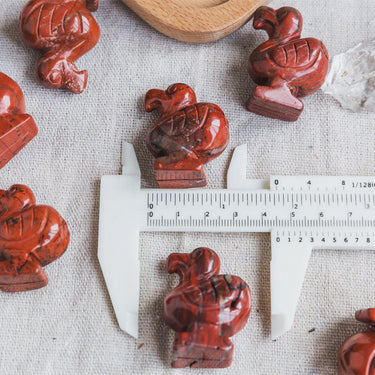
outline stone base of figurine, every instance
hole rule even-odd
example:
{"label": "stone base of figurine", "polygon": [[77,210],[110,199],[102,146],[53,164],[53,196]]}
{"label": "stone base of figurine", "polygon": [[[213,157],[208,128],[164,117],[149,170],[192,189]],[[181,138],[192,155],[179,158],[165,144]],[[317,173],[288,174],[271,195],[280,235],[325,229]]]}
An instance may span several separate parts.
{"label": "stone base of figurine", "polygon": [[16,115],[10,115],[0,116],[0,169],[6,164],[29,142],[37,135],[38,131],[37,127],[32,117],[26,114],[20,114]]}
{"label": "stone base of figurine", "polygon": [[275,88],[264,86],[257,86],[253,93],[248,100],[246,106],[249,111],[261,115],[285,121],[296,121],[302,112],[304,107],[303,103],[299,99],[292,95],[289,89],[285,87],[279,87]]}
{"label": "stone base of figurine", "polygon": [[199,336],[199,332],[188,332],[176,333],[174,342],[172,368],[183,368],[187,367],[196,368],[225,368],[230,366],[232,361],[233,345],[228,337],[218,336],[207,331],[208,326],[202,327],[204,330]]}
{"label": "stone base of figurine", "polygon": [[202,187],[206,186],[206,179],[202,163],[196,158],[190,158],[186,157],[179,160],[173,157],[173,154],[168,156],[157,158],[154,163],[154,172],[159,188],[185,188]]}
{"label": "stone base of figurine", "polygon": [[[33,290],[41,288],[48,284],[48,279],[46,274],[36,259],[29,258],[25,263],[23,255],[19,258],[13,258],[6,260],[0,261],[0,290],[4,292],[20,292]],[[12,251],[13,256],[16,255]]]}
{"label": "stone base of figurine", "polygon": [[44,279],[40,278],[39,279],[37,278],[33,281],[26,281],[21,283],[17,283],[11,284],[13,283],[5,284],[0,284],[0,289],[3,293],[4,292],[12,293],[29,291],[39,289],[44,287],[48,284],[48,280],[46,274]]}

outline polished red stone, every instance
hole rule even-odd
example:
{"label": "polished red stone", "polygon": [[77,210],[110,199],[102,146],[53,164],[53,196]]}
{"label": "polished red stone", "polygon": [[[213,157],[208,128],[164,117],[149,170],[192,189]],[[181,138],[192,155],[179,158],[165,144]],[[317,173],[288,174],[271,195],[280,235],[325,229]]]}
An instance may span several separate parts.
{"label": "polished red stone", "polygon": [[206,248],[197,248],[191,254],[174,253],[169,256],[167,262],[167,269],[169,273],[177,273],[180,278],[180,283],[174,290],[167,295],[164,301],[164,320],[176,333],[174,342],[172,367],[179,368],[187,367],[214,368],[222,368],[230,366],[232,360],[233,344],[229,338],[241,330],[245,325],[249,317],[251,309],[251,296],[249,287],[243,280],[236,276],[228,275],[219,275],[220,267],[220,259],[213,250]]}
{"label": "polished red stone", "polygon": [[25,113],[25,103],[22,91],[16,82],[6,75],[0,72],[0,169],[9,161],[32,139],[37,135],[38,131],[37,127],[32,117]]}
{"label": "polished red stone", "polygon": [[51,207],[43,205],[36,205],[34,194],[26,185],[14,185],[7,190],[0,190],[0,289],[6,292],[18,292],[36,289],[46,286],[48,282],[47,276],[42,267],[59,258],[65,251],[69,243],[69,232],[66,223],[56,210]]}
{"label": "polished red stone", "polygon": [[99,39],[100,29],[89,10],[94,11],[98,8],[98,0],[30,0],[23,8],[20,18],[20,27],[21,35],[26,44],[32,48],[42,50],[43,54],[39,61],[37,70],[41,81],[47,88],[58,88],[65,87],[74,93],[82,93],[87,85],[88,74],[86,70],[79,71],[75,65],[75,61],[94,47]]}
{"label": "polished red stone", "polygon": [[156,159],[154,163],[154,170],[157,181],[160,188],[185,188],[206,186],[206,180],[203,165],[217,157],[225,150],[229,140],[229,131],[228,122],[223,112],[217,105],[209,103],[197,103],[195,92],[186,84],[178,83],[170,86],[165,90],[152,89],[147,92],[145,99],[145,109],[148,113],[156,108],[162,117],[150,128],[147,138],[147,146]]}
{"label": "polished red stone", "polygon": [[296,121],[304,108],[303,102],[297,98],[309,95],[318,90],[323,85],[328,68],[329,59],[327,50],[322,42],[313,38],[307,38],[301,39],[302,26],[303,22],[301,14],[297,9],[290,7],[283,7],[277,10],[262,5],[255,13],[253,23],[255,29],[264,29],[268,34],[269,40],[263,43],[254,50],[250,56],[248,66],[248,71],[251,77],[258,85],[247,102],[247,109],[252,112],[269,117],[287,121]]}
{"label": "polished red stone", "polygon": [[341,347],[338,354],[338,359],[339,375],[375,375],[375,308],[369,308],[371,309],[358,310],[355,315],[356,319],[361,322],[368,324],[369,331],[362,332],[349,337],[346,340]]}

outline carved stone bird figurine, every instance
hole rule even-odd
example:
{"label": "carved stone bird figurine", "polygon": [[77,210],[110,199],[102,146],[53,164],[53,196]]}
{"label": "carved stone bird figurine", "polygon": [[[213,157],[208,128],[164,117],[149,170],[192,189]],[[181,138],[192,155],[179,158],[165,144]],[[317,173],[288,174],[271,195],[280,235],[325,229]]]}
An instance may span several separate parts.
{"label": "carved stone bird figurine", "polygon": [[302,26],[303,22],[301,14],[297,9],[290,7],[283,7],[277,10],[262,5],[255,13],[253,23],[255,29],[263,29],[269,34],[269,40],[263,43],[254,50],[250,56],[248,66],[248,71],[251,77],[258,85],[247,102],[247,109],[255,113],[270,117],[288,121],[296,121],[304,108],[303,103],[298,97],[307,96],[318,90],[323,85],[328,68],[329,57],[326,48],[322,42],[313,38],[307,38],[301,39]]}
{"label": "carved stone bird figurine", "polygon": [[185,367],[218,368],[229,367],[232,361],[233,344],[229,338],[238,332],[245,326],[251,311],[251,297],[250,290],[246,283],[237,276],[227,275],[219,275],[220,265],[219,257],[213,250],[206,248],[197,248],[190,254],[174,253],[169,256],[167,262],[167,269],[169,273],[177,273],[181,279],[179,285],[167,295],[164,301],[164,318],[166,322],[176,333],[174,342],[172,367],[179,368]]}
{"label": "carved stone bird figurine", "polygon": [[368,324],[369,331],[355,334],[346,339],[339,351],[338,358],[339,375],[375,375],[375,308],[369,308],[371,309],[360,310],[356,311],[355,316],[358,321]]}
{"label": "carved stone bird figurine", "polygon": [[0,169],[8,162],[32,139],[37,135],[38,131],[37,127],[32,117],[25,113],[25,103],[23,94],[21,89],[16,82],[6,75],[0,72]]}
{"label": "carved stone bird figurine", "polygon": [[148,113],[156,108],[160,113],[161,117],[150,129],[147,136],[147,146],[156,159],[154,163],[155,176],[160,188],[178,188],[201,187],[207,185],[203,165],[217,157],[225,150],[229,140],[229,131],[228,122],[223,112],[217,105],[209,103],[197,103],[195,93],[192,88],[185,84],[178,83],[170,86],[165,90],[153,89],[148,91],[145,98],[145,109]]}
{"label": "carved stone bird figurine", "polygon": [[87,84],[88,74],[86,70],[79,71],[75,65],[75,61],[94,47],[99,40],[100,28],[89,11],[96,11],[98,6],[98,0],[30,0],[25,4],[20,17],[20,29],[22,38],[27,45],[35,49],[42,50],[43,54],[39,61],[37,70],[41,81],[47,88],[58,88],[65,87],[72,92],[77,94],[83,92]]}
{"label": "carved stone bird figurine", "polygon": [[48,282],[47,276],[42,267],[50,263],[61,256],[65,251],[69,243],[69,231],[66,223],[56,210],[51,207],[43,205],[36,205],[35,198],[30,188],[24,185],[14,185],[7,190],[0,190],[0,289],[6,292],[15,292],[31,290],[46,286]]}

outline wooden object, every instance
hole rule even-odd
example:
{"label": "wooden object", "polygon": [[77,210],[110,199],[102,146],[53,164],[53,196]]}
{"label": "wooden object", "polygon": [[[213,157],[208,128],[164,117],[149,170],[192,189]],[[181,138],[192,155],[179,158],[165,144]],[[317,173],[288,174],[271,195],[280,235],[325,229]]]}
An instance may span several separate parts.
{"label": "wooden object", "polygon": [[237,276],[227,275],[219,275],[220,267],[220,259],[213,250],[206,248],[197,248],[190,254],[172,253],[167,260],[167,269],[169,273],[177,273],[180,278],[179,285],[167,295],[164,301],[164,318],[166,322],[176,333],[174,342],[172,367],[179,368],[187,367],[214,368],[222,368],[230,366],[232,359],[233,345],[229,338],[238,332],[245,326],[251,311],[251,297],[250,290],[246,283]]}
{"label": "wooden object", "polygon": [[0,169],[9,161],[32,139],[37,135],[38,129],[32,117],[25,113],[25,103],[23,94],[21,89],[16,82],[6,75],[0,72]]}
{"label": "wooden object", "polygon": [[368,324],[369,331],[356,334],[348,338],[343,344],[339,350],[338,357],[339,368],[338,375],[375,375],[375,308],[369,308],[371,309],[357,310],[355,316],[358,321]]}
{"label": "wooden object", "polygon": [[149,112],[157,108],[162,117],[150,128],[147,138],[147,146],[156,159],[154,163],[155,176],[160,188],[185,188],[206,186],[206,178],[202,165],[218,157],[225,149],[229,140],[229,133],[228,122],[223,112],[217,105],[209,103],[197,103],[195,92],[186,84],[178,83],[170,86],[165,90],[153,89],[148,91],[145,98],[145,110]]}
{"label": "wooden object", "polygon": [[30,0],[23,8],[20,18],[20,27],[21,35],[25,43],[32,48],[42,50],[43,54],[38,63],[37,69],[40,80],[47,88],[58,88],[65,87],[73,93],[82,93],[87,85],[88,74],[86,70],[79,71],[75,65],[75,61],[94,47],[98,41],[100,33],[99,27],[89,10],[96,11],[98,4],[98,0]]}
{"label": "wooden object", "polygon": [[199,43],[211,42],[225,37],[235,31],[247,22],[258,7],[269,2],[269,0],[159,0],[124,0],[122,1],[141,17],[145,21],[162,33],[168,36],[181,41]]}
{"label": "wooden object", "polygon": [[253,51],[249,59],[248,70],[251,77],[258,85],[247,102],[247,109],[255,113],[270,117],[287,121],[296,121],[303,109],[303,102],[297,98],[309,95],[318,90],[323,85],[328,68],[329,59],[327,50],[322,42],[313,38],[300,39],[303,21],[300,13],[297,9],[289,7],[283,7],[277,10],[267,7],[260,7],[254,15],[254,29],[263,29],[269,34],[269,40],[263,43]]}
{"label": "wooden object", "polygon": [[0,190],[0,289],[6,292],[17,292],[37,289],[47,285],[48,279],[42,267],[52,262],[64,253],[69,243],[69,233],[66,223],[56,210],[51,207],[42,205],[36,205],[35,198],[30,188],[23,185],[14,185],[7,190]]}

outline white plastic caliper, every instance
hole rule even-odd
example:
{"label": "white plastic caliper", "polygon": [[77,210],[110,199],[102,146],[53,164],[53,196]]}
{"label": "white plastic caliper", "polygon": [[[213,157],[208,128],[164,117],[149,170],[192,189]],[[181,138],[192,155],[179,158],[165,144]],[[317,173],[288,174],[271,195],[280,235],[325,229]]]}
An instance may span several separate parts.
{"label": "white plastic caliper", "polygon": [[143,231],[176,232],[271,232],[272,259],[271,266],[271,332],[274,340],[291,328],[308,262],[312,249],[375,249],[375,177],[272,176],[269,180],[246,180],[247,146],[243,145],[235,149],[227,176],[227,189],[218,190],[200,189],[141,189],[140,184],[141,179],[139,165],[132,145],[124,142],[122,159],[123,165],[122,175],[104,176],[101,182],[101,191],[98,256],[120,328],[134,337],[138,336],[139,275],[139,233]]}

